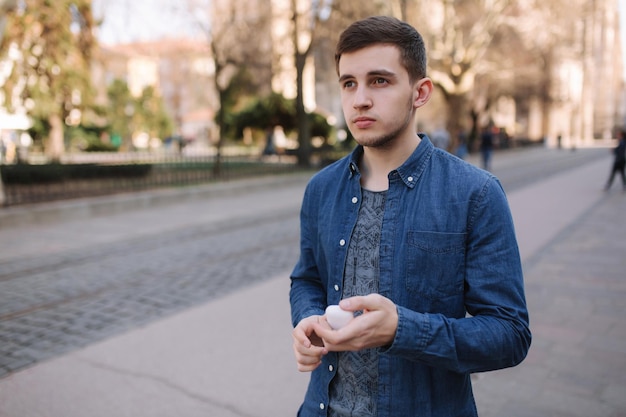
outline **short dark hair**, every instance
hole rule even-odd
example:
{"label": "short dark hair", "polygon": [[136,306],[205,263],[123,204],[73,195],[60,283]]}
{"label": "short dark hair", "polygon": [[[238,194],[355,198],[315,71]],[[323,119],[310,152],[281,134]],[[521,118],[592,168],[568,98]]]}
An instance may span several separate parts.
{"label": "short dark hair", "polygon": [[375,44],[390,44],[399,48],[401,55],[401,63],[406,68],[411,82],[426,77],[427,59],[425,45],[422,37],[416,29],[407,23],[393,17],[385,16],[373,16],[355,22],[342,32],[336,48],[335,56],[336,70],[339,75],[339,62],[342,54],[356,51]]}

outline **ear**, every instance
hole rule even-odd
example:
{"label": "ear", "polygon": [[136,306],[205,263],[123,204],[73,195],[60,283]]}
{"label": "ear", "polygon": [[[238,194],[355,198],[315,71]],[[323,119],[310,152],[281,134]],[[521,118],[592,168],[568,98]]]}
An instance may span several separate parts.
{"label": "ear", "polygon": [[413,105],[415,109],[419,108],[426,104],[429,100],[433,92],[434,87],[431,78],[425,77],[415,82],[414,87],[414,96]]}

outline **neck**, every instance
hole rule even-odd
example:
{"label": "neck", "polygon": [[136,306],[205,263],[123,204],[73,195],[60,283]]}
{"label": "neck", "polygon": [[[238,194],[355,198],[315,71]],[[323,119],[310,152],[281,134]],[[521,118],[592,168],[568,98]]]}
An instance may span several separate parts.
{"label": "neck", "polygon": [[421,140],[417,134],[413,134],[409,139],[395,141],[391,146],[375,147],[364,147],[364,152],[360,164],[362,174],[361,185],[365,188],[372,191],[383,191],[388,189],[388,174],[403,164],[415,150],[419,144]]}

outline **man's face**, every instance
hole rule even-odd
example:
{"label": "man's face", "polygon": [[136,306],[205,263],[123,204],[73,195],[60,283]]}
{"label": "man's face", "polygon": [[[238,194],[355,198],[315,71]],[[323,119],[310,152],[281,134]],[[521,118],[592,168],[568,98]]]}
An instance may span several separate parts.
{"label": "man's face", "polygon": [[391,144],[398,137],[406,134],[415,135],[415,130],[412,123],[416,90],[409,80],[409,76],[406,70],[401,64],[399,48],[391,45],[380,44],[367,47],[357,51],[343,54],[339,62],[339,80],[343,112],[349,129],[357,142],[363,146],[378,147]]}

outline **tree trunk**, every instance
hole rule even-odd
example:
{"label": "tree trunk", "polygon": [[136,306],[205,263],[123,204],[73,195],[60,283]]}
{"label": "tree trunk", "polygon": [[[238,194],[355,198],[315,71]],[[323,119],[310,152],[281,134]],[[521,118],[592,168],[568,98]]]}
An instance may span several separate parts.
{"label": "tree trunk", "polygon": [[225,135],[226,131],[226,127],[224,121],[225,117],[224,110],[225,96],[225,92],[219,85],[217,80],[215,84],[218,90],[220,108],[217,114],[216,121],[218,125],[219,129],[219,135],[218,139],[216,143],[216,149],[215,162],[213,168],[213,174],[217,177],[221,176],[222,166],[222,149]]}
{"label": "tree trunk", "polygon": [[48,139],[45,144],[44,148],[46,156],[53,162],[59,162],[64,152],[64,128],[61,116],[53,113],[49,116],[48,120],[50,124],[50,130]]}
{"label": "tree trunk", "polygon": [[298,166],[308,167],[310,165],[311,143],[311,137],[309,119],[304,105],[303,88],[303,75],[306,58],[306,54],[296,53],[297,85],[296,108],[297,119],[298,139],[299,148],[298,149]]}

